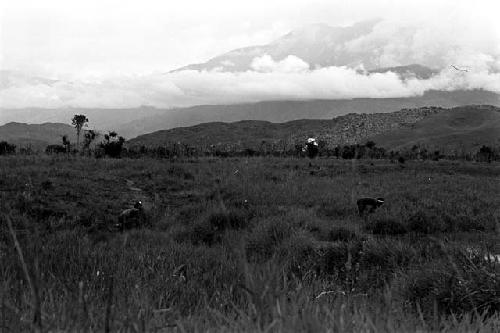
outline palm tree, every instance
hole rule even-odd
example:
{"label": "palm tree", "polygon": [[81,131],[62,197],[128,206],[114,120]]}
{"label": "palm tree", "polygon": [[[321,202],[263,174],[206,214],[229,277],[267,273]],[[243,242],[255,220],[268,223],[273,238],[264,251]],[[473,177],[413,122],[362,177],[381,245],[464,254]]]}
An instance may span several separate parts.
{"label": "palm tree", "polygon": [[77,133],[77,148],[79,148],[79,140],[80,134],[82,127],[86,126],[86,123],[88,123],[88,119],[85,115],[81,114],[79,115],[74,115],[73,119],[72,120],[72,125],[75,126]]}

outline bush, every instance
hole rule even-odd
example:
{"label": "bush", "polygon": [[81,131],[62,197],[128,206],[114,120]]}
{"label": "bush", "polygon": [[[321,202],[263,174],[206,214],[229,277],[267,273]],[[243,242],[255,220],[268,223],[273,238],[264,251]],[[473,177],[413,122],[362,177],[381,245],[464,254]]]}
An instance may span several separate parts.
{"label": "bush", "polygon": [[444,231],[446,230],[446,226],[443,221],[440,217],[436,215],[431,213],[427,213],[421,211],[411,216],[408,220],[408,229],[411,231],[424,234],[430,234]]}
{"label": "bush", "polygon": [[179,234],[177,239],[181,240],[187,238],[191,240],[194,244],[199,244],[203,243],[208,245],[212,245],[221,241],[225,231],[229,229],[240,229],[247,226],[247,218],[243,212],[230,210],[226,212],[213,212],[204,218],[195,222],[193,226],[187,231],[188,235],[182,234],[184,233]]}
{"label": "bush", "polygon": [[99,144],[99,148],[103,149],[104,154],[110,157],[115,158],[119,158],[121,155],[125,141],[126,140],[122,137],[117,135],[116,132],[109,132],[109,134],[104,134],[105,141],[104,141]]}
{"label": "bush", "polygon": [[364,244],[360,241],[353,241],[351,242],[338,242],[325,244],[316,249],[315,268],[316,272],[320,275],[328,274],[329,275],[334,274],[338,276],[345,273],[345,271],[351,269],[359,259]]}
{"label": "bush", "polygon": [[291,236],[293,232],[292,226],[278,217],[270,218],[263,221],[257,225],[247,239],[246,251],[247,257],[250,261],[260,261],[269,259],[273,255],[277,248],[283,241]]}
{"label": "bush", "polygon": [[333,204],[324,202],[319,205],[317,212],[319,215],[332,218],[343,218],[352,214],[352,209],[350,208],[348,204],[338,205]]}
{"label": "bush", "polygon": [[500,310],[500,282],[492,266],[479,267],[462,259],[460,263],[455,262],[458,258],[451,258],[447,261],[437,260],[415,268],[407,272],[399,274],[393,284],[401,298],[420,308],[425,315],[431,316],[435,304],[440,314],[451,314],[460,315],[475,311],[492,315]]}
{"label": "bush", "polygon": [[486,231],[486,226],[479,221],[470,217],[464,215],[452,216],[446,214],[442,215],[443,222],[446,226],[446,231],[453,232],[462,231],[460,232],[479,231]]}
{"label": "bush", "polygon": [[363,252],[360,261],[364,268],[372,267],[380,268],[387,273],[391,273],[395,270],[409,265],[411,261],[417,257],[417,252],[415,248],[406,242],[388,239],[386,240],[372,240],[367,242],[363,248]]}
{"label": "bush", "polygon": [[379,219],[374,221],[370,228],[373,234],[380,235],[392,235],[390,236],[406,234],[408,231],[404,225],[397,221],[390,219]]}
{"label": "bush", "polygon": [[328,231],[327,240],[332,242],[339,241],[346,242],[348,241],[360,239],[359,235],[354,231],[343,227],[335,227]]}
{"label": "bush", "polygon": [[316,261],[316,270],[320,275],[325,274],[334,274],[343,269],[348,259],[348,245],[345,243],[331,243],[320,248],[318,252],[318,257]]}
{"label": "bush", "polygon": [[14,154],[16,150],[16,146],[5,141],[1,141],[0,144],[0,155]]}
{"label": "bush", "polygon": [[278,257],[285,265],[295,276],[300,277],[307,273],[314,264],[315,253],[314,250],[314,239],[306,232],[299,232],[282,242],[277,251],[278,253]]}
{"label": "bush", "polygon": [[243,211],[239,210],[232,210],[225,212],[216,212],[209,215],[207,219],[209,224],[214,227],[215,230],[219,231],[223,231],[227,229],[240,229],[246,227],[247,223],[247,216]]}
{"label": "bush", "polygon": [[216,232],[214,226],[206,220],[200,220],[195,223],[190,231],[188,235],[192,243],[196,245],[201,244],[213,245],[215,243],[220,241],[221,237],[220,233]]}

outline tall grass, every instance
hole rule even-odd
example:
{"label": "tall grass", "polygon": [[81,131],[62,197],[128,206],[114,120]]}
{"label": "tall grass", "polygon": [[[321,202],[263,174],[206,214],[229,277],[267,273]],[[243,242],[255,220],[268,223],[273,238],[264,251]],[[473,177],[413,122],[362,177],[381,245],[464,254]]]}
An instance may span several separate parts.
{"label": "tall grass", "polygon": [[[441,162],[409,162],[404,169],[381,161],[365,162],[367,172],[353,174],[351,162],[323,159],[313,160],[265,158],[179,160],[175,161],[29,157],[0,158],[0,206],[3,218],[0,226],[1,292],[0,323],[4,331],[30,331],[34,328],[33,284],[38,286],[40,320],[45,331],[152,331],[174,329],[191,332],[206,331],[340,332],[379,331],[399,332],[434,331],[463,332],[500,330],[500,263],[484,259],[485,255],[500,253],[500,237],[495,231],[495,209],[500,203],[498,195],[500,166]],[[127,188],[126,180],[132,180],[149,199],[148,223],[142,228],[121,233],[112,230],[117,214],[133,202],[135,193]],[[366,219],[360,218],[351,202],[351,193],[356,196],[385,196],[386,204]],[[12,216],[11,229],[5,216]]]}

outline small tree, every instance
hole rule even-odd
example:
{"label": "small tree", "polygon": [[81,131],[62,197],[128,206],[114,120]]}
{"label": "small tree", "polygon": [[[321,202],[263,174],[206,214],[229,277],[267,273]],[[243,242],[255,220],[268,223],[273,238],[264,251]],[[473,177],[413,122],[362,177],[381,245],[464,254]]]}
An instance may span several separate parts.
{"label": "small tree", "polygon": [[116,132],[112,131],[107,134],[104,135],[104,137],[105,141],[101,142],[99,146],[104,150],[104,154],[111,157],[118,158],[120,157],[123,147],[125,140],[122,136],[118,136]]}
{"label": "small tree", "polygon": [[93,141],[97,138],[99,134],[95,131],[93,130],[89,130],[84,132],[84,144],[83,148],[86,149],[90,150],[90,146]]}
{"label": "small tree", "polygon": [[76,128],[77,134],[77,150],[79,147],[79,140],[80,134],[82,127],[87,126],[88,120],[88,119],[85,115],[81,114],[79,115],[74,115],[74,116],[72,120],[72,125]]}

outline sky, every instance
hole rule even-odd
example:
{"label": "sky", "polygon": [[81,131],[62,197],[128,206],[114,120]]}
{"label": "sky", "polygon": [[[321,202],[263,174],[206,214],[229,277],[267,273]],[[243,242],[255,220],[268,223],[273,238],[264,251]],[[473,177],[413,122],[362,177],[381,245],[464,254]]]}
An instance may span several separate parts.
{"label": "sky", "polygon": [[[219,0],[204,1],[188,0],[178,1],[76,0],[0,0],[0,70],[16,70],[24,75],[62,80],[55,85],[33,84],[0,87],[0,107],[24,107],[28,106],[55,107],[69,106],[130,107],[145,104],[164,107],[202,103],[221,103],[295,97],[320,98],[382,97],[415,95],[434,87],[446,89],[467,88],[484,88],[500,91],[498,76],[500,69],[500,1],[490,0],[465,1],[461,0],[427,1],[378,0],[374,1],[348,0],[255,0],[251,1]],[[362,48],[389,38],[396,31],[392,27],[410,25],[418,27],[410,53],[423,53],[444,49],[451,57],[477,69],[474,73],[464,74],[445,71],[431,82],[402,82],[391,73],[367,78],[350,69],[335,67],[318,70],[305,70],[302,59],[288,58],[288,63],[268,58],[254,60],[258,63],[267,61],[268,69],[265,73],[257,70],[239,74],[194,72],[167,75],[161,74],[185,65],[205,61],[212,57],[236,48],[269,43],[292,30],[314,23],[325,23],[332,26],[348,26],[360,21],[379,17],[388,23],[360,43]],[[385,46],[390,60],[390,50],[400,52],[401,45]]]}

